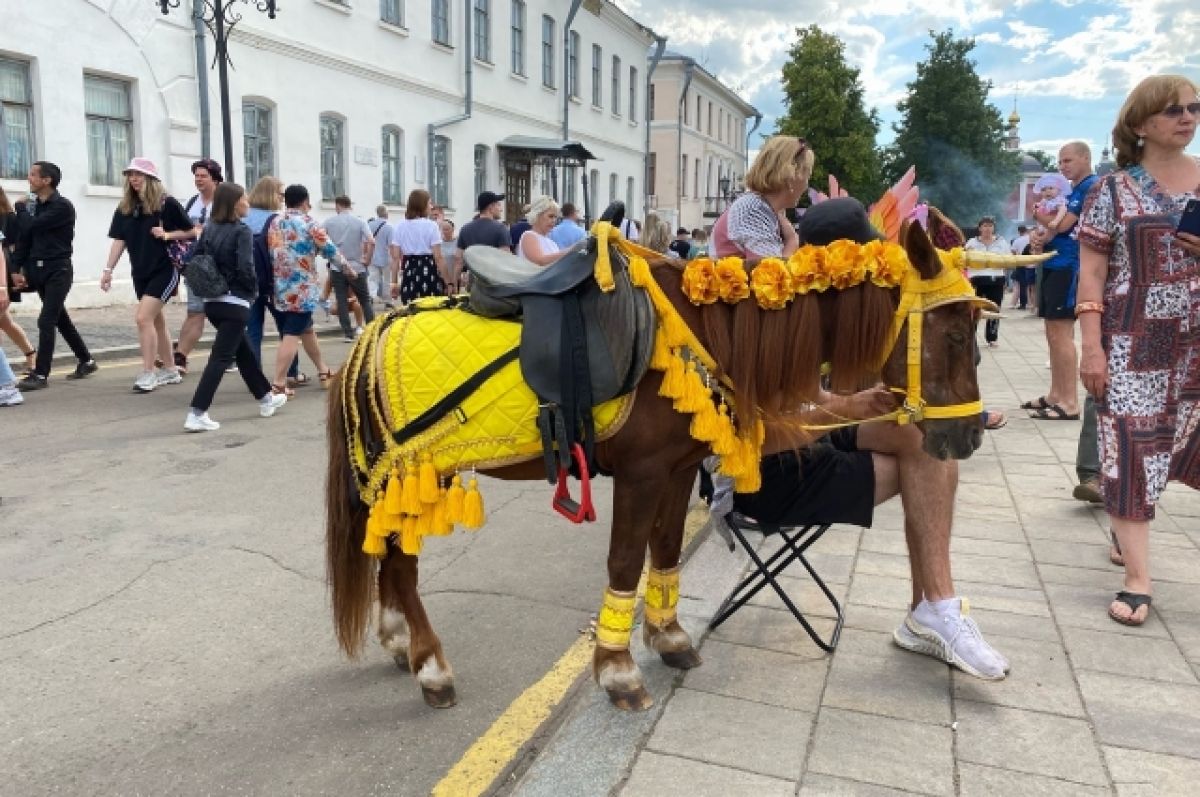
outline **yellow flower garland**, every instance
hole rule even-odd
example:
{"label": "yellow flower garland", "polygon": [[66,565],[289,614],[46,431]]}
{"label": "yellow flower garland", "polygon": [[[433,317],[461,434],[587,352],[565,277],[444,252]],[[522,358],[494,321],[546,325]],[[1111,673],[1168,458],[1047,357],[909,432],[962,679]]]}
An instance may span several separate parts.
{"label": "yellow flower garland", "polygon": [[699,258],[688,262],[684,270],[682,287],[685,295],[695,305],[711,304],[719,300],[734,304],[752,295],[762,309],[782,309],[797,296],[832,288],[843,290],[869,280],[879,287],[892,288],[900,286],[909,267],[906,253],[899,244],[877,240],[861,245],[848,240],[840,240],[823,247],[803,246],[785,261],[779,258],[762,258],[749,273],[742,258],[728,257],[719,259]]}

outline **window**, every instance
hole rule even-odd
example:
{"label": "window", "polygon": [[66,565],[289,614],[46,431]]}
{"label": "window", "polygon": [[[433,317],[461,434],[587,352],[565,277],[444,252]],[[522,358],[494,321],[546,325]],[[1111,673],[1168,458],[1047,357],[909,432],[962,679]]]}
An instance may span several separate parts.
{"label": "window", "polygon": [[648,155],[647,175],[648,193],[652,195],[656,194],[656,172],[657,168],[656,157],[656,153],[652,152]]}
{"label": "window", "polygon": [[713,105],[710,99],[707,108],[707,134],[711,136],[713,131]]}
{"label": "window", "polygon": [[714,196],[713,189],[713,162],[712,157],[708,159],[705,182],[705,197]]}
{"label": "window", "polygon": [[434,42],[447,46],[451,46],[450,33],[450,13],[449,0],[432,0],[431,23],[431,35]]}
{"label": "window", "polygon": [[688,171],[688,157],[686,154],[681,156],[681,161],[680,174],[678,188],[678,194],[681,198],[686,195],[686,186]]}
{"label": "window", "polygon": [[33,140],[33,105],[28,63],[6,58],[0,58],[0,177],[11,178],[22,178],[26,176],[34,159]]}
{"label": "window", "polygon": [[380,0],[380,18],[382,22],[399,27],[404,27],[404,9],[403,0]]}
{"label": "window", "polygon": [[488,161],[489,147],[482,145],[476,145],[474,149],[474,191],[477,198],[483,191],[488,190]]}
{"label": "window", "polygon": [[700,177],[701,165],[700,158],[698,157],[694,159],[694,171],[693,194],[693,198],[697,200],[700,196]]}
{"label": "window", "polygon": [[133,150],[133,130],[129,83],[124,81],[84,75],[85,99],[85,112],[88,142],[89,164],[89,183],[96,185],[121,186],[122,171],[131,158]]}
{"label": "window", "polygon": [[262,103],[242,102],[245,173],[245,186],[253,186],[263,177],[274,173],[274,156],[272,138],[272,126],[271,109]]}
{"label": "window", "polygon": [[724,110],[719,108],[718,115],[717,135],[718,141],[722,141],[724,137],[723,131],[724,127]]}
{"label": "window", "polygon": [[702,126],[702,119],[701,115],[702,107],[702,98],[697,94],[696,101],[696,118],[695,122],[697,130],[700,130]]}
{"label": "window", "polygon": [[655,86],[652,82],[648,88],[648,121],[653,121],[655,117],[655,103],[656,97]]}
{"label": "window", "polygon": [[618,184],[618,175],[615,173],[610,173],[608,199],[609,205],[617,200]]}
{"label": "window", "polygon": [[579,78],[579,58],[580,38],[578,32],[572,31],[569,34],[569,41],[567,53],[568,73],[567,78],[568,84],[568,88],[570,96],[576,98],[580,97]]}
{"label": "window", "polygon": [[433,156],[432,165],[431,196],[433,203],[446,207],[450,206],[450,156],[451,144],[450,139],[444,136],[438,135],[433,138]]}
{"label": "window", "polygon": [[628,117],[631,122],[637,122],[637,86],[638,72],[637,67],[629,67],[629,102]]}
{"label": "window", "polygon": [[473,19],[474,57],[479,60],[490,63],[491,59],[490,42],[490,0],[473,0]]}
{"label": "window", "polygon": [[590,206],[589,207],[590,218],[585,220],[589,222],[600,215],[601,210],[599,207],[599,187],[598,189],[599,174],[598,170],[593,169],[590,173],[589,180],[588,194]]}
{"label": "window", "polygon": [[592,50],[592,105],[598,108],[603,108],[602,65],[602,49],[600,45],[593,45]]}
{"label": "window", "polygon": [[554,64],[555,43],[555,22],[553,18],[547,15],[542,16],[542,82],[545,87],[555,88]]}
{"label": "window", "polygon": [[346,193],[346,180],[344,119],[330,114],[322,114],[320,118],[321,174],[322,198],[330,200]]}
{"label": "window", "polygon": [[577,184],[579,179],[577,173],[578,167],[572,165],[564,167],[565,190],[564,191],[563,201],[577,204]]}
{"label": "window", "polygon": [[634,213],[634,195],[635,181],[633,177],[628,177],[626,183],[626,196],[625,200],[627,217],[633,218]]}
{"label": "window", "polygon": [[399,127],[390,125],[382,128],[382,198],[384,203],[392,205],[399,205],[404,203],[403,185],[403,134]]}
{"label": "window", "polygon": [[621,73],[621,61],[618,55],[612,56],[611,89],[612,113],[619,116],[621,109],[621,91],[620,87]]}
{"label": "window", "polygon": [[681,104],[683,107],[683,124],[690,124],[690,120],[689,107],[686,100],[686,93],[681,99]]}
{"label": "window", "polygon": [[515,75],[526,75],[525,62],[525,34],[526,6],[524,0],[512,0],[511,7],[511,70]]}

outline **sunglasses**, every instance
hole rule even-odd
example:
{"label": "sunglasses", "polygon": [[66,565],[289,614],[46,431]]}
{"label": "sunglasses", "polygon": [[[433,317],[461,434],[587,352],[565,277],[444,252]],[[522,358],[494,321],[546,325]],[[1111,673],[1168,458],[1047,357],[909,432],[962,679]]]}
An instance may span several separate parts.
{"label": "sunglasses", "polygon": [[1200,116],[1200,102],[1194,102],[1186,105],[1178,104],[1173,104],[1168,106],[1159,113],[1167,118],[1176,119],[1182,117],[1185,112],[1193,116]]}

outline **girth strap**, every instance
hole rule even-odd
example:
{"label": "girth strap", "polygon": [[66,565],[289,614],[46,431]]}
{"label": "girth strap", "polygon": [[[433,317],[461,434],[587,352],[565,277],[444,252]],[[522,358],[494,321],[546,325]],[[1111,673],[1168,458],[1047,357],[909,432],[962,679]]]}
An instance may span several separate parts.
{"label": "girth strap", "polygon": [[510,363],[514,362],[519,357],[519,347],[514,347],[482,368],[411,422],[393,433],[393,439],[398,444],[402,444],[433,426],[436,422],[456,408],[463,401],[482,386],[490,378]]}

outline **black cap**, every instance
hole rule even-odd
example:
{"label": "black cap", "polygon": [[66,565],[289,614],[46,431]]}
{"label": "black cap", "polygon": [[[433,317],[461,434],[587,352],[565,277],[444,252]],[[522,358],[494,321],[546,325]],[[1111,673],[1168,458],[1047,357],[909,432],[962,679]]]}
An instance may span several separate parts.
{"label": "black cap", "polygon": [[802,243],[818,246],[823,246],[838,240],[848,239],[860,244],[884,238],[870,223],[863,205],[856,199],[849,197],[829,199],[815,204],[806,211],[799,224],[799,236]]}
{"label": "black cap", "polygon": [[298,184],[288,185],[283,194],[286,208],[294,208],[309,200],[309,192],[305,186]]}
{"label": "black cap", "polygon": [[499,194],[489,191],[485,191],[479,194],[477,202],[477,210],[481,212],[496,202],[504,199],[504,194]]}

